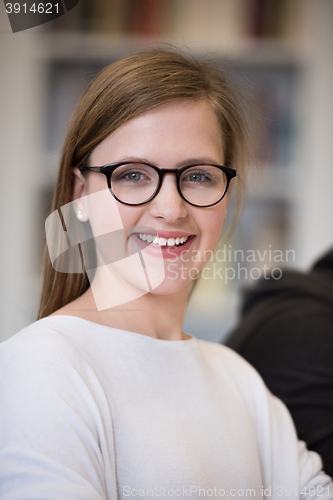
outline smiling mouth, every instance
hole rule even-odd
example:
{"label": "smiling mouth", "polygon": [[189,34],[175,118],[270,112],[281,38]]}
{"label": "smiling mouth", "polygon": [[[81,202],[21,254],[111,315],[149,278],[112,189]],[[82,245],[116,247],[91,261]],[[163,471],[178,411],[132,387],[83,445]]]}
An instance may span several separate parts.
{"label": "smiling mouth", "polygon": [[188,236],[172,238],[168,238],[168,239],[148,234],[140,233],[141,234],[137,234],[138,238],[142,241],[149,243],[151,243],[164,247],[178,247],[183,245],[187,242],[190,237]]}

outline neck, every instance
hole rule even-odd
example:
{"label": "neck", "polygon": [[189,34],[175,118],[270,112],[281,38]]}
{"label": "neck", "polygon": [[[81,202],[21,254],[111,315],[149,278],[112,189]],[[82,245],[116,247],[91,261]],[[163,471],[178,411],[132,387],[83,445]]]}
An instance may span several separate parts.
{"label": "neck", "polygon": [[105,311],[105,321],[109,321],[109,326],[111,326],[139,333],[159,339],[168,340],[184,340],[189,337],[182,332],[182,325],[188,298],[188,289],[184,289],[174,294],[168,295],[159,295],[148,293],[139,298],[121,306],[117,307],[115,311],[111,309]]}
{"label": "neck", "polygon": [[77,316],[92,322],[119,329],[138,333],[159,339],[168,340],[185,340],[190,337],[182,332],[182,325],[188,299],[189,291],[189,287],[185,287],[174,294],[162,295],[147,293],[127,303],[101,310],[97,310],[96,303],[91,286],[84,294],[77,299],[63,307],[54,314],[64,314]]}

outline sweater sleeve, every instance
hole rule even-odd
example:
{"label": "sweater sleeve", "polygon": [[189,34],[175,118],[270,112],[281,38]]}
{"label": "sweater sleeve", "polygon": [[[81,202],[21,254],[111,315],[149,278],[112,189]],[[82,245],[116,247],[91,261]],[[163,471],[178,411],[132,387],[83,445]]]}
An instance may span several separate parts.
{"label": "sweater sleeve", "polygon": [[333,486],[332,479],[322,471],[322,461],[319,455],[315,452],[308,450],[304,442],[298,440],[292,419],[285,405],[268,391],[268,400],[270,428],[270,437],[268,441],[269,450],[266,450],[271,459],[271,470],[270,472],[271,480],[269,485],[272,489],[272,498],[292,498],[306,500],[316,498],[329,499],[333,499]]}
{"label": "sweater sleeve", "polygon": [[333,499],[333,486],[332,479],[322,471],[322,459],[316,452],[308,450],[304,442],[298,440],[295,427],[290,414],[284,403],[270,392],[265,385],[258,372],[236,353],[225,347],[227,356],[224,360],[224,366],[232,367],[234,380],[251,413],[254,425],[261,464],[263,492],[263,497],[277,500],[283,498],[305,500],[317,498],[326,500]]}
{"label": "sweater sleeve", "polygon": [[105,485],[105,472],[100,442],[103,431],[103,423],[100,409],[102,405],[106,405],[97,378],[71,345],[55,331],[36,330],[33,334],[21,333],[1,345],[0,353],[0,500],[102,500],[109,498],[113,500],[117,498],[115,479],[115,473],[112,487]]}
{"label": "sweater sleeve", "polygon": [[252,364],[261,375],[270,390],[286,404],[293,417],[297,430],[300,439],[306,441],[309,448],[319,453],[323,457],[324,467],[328,474],[333,475],[333,340],[332,332],[333,324],[333,311],[323,304],[295,300],[285,304],[267,319],[259,324],[258,314],[253,309],[253,318],[257,317],[258,323],[242,344],[237,350],[246,360]]}

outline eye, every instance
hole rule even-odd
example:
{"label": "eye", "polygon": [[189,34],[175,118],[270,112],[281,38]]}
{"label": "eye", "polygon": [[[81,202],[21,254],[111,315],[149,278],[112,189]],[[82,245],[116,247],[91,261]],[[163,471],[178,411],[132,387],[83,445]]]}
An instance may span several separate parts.
{"label": "eye", "polygon": [[149,178],[141,172],[137,171],[133,171],[123,175],[123,177],[124,179],[130,181],[137,182],[142,180],[146,180]]}
{"label": "eye", "polygon": [[202,182],[208,179],[207,174],[204,174],[199,172],[197,173],[193,173],[189,174],[188,179],[191,182]]}
{"label": "eye", "polygon": [[112,183],[120,183],[135,184],[140,183],[147,182],[151,181],[152,176],[155,172],[148,166],[141,164],[126,164],[122,165],[115,169],[112,175]]}
{"label": "eye", "polygon": [[192,170],[184,173],[184,175],[181,182],[197,184],[209,183],[212,179],[211,175],[209,171],[205,169],[201,169],[199,170]]}

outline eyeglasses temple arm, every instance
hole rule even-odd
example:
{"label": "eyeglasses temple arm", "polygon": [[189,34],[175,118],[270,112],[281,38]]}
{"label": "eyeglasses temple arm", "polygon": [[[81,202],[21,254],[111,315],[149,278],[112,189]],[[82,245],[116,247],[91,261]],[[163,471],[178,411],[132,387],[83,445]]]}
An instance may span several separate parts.
{"label": "eyeglasses temple arm", "polygon": [[100,173],[102,172],[102,168],[104,167],[93,167],[79,166],[78,168],[82,171],[91,171],[95,172]]}

